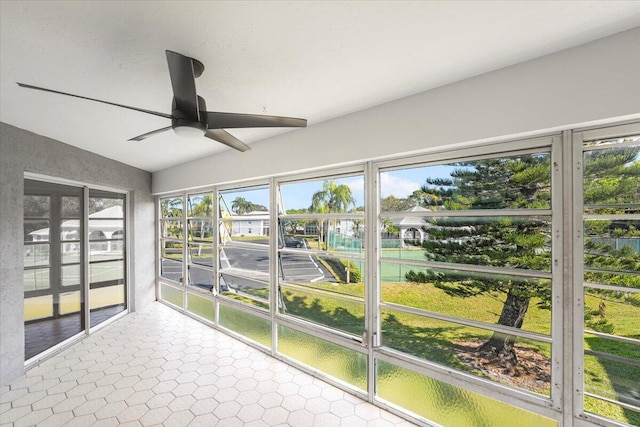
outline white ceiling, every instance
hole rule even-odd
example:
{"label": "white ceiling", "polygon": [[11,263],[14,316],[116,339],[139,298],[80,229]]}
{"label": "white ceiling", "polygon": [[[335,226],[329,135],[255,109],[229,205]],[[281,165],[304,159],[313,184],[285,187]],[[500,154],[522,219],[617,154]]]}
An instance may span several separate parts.
{"label": "white ceiling", "polygon": [[[319,1],[313,2],[249,1],[173,2],[111,1],[0,1],[0,121],[88,150],[152,172],[229,148],[210,140],[188,141],[168,132],[141,142],[126,142],[129,138],[170,124],[167,119],[93,102],[17,87],[16,81],[169,114],[172,94],[164,50],[173,50],[202,61],[207,69],[196,82],[198,92],[207,102],[207,110],[306,117],[311,125],[339,116],[640,26],[640,1]],[[255,129],[230,131],[249,144],[287,130],[283,129]]]}

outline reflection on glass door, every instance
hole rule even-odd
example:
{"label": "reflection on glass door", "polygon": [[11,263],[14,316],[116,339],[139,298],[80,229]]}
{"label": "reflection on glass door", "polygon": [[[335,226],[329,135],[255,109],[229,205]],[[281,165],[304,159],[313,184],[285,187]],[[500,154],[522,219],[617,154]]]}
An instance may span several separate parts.
{"label": "reflection on glass door", "polygon": [[29,359],[81,332],[85,329],[81,267],[81,246],[82,188],[25,180],[24,215],[24,309],[25,331],[25,360]]}
{"label": "reflection on glass door", "polygon": [[90,190],[88,220],[89,228],[89,238],[90,326],[93,327],[99,324],[126,309],[125,268],[125,195],[94,190]]}

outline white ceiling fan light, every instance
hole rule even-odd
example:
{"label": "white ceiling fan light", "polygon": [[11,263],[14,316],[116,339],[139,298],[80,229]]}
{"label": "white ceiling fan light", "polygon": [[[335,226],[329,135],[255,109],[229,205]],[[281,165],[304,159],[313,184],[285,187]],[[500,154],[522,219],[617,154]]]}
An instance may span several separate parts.
{"label": "white ceiling fan light", "polygon": [[198,127],[186,126],[177,126],[173,128],[175,134],[183,138],[189,139],[193,140],[202,138],[205,134],[205,130]]}

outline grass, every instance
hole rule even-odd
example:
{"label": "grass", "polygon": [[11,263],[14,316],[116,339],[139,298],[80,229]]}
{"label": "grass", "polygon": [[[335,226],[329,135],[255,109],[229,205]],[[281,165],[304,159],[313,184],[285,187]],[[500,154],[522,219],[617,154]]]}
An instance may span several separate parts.
{"label": "grass", "polygon": [[[452,344],[459,341],[478,340],[486,340],[491,337],[492,331],[470,327],[398,311],[384,310],[382,314],[382,328],[383,344],[401,351],[454,368],[480,374],[458,360],[452,348]],[[327,293],[320,295],[284,288],[284,295],[288,314],[360,336],[364,329],[364,287],[363,283],[342,285],[316,283],[314,287]],[[382,300],[388,302],[493,324],[497,322],[502,304],[498,295],[493,297],[481,296],[466,299],[451,297],[441,290],[427,284],[385,283],[382,287]],[[550,329],[550,316],[548,311],[542,310],[531,304],[527,322],[531,321],[529,330],[548,334]],[[534,347],[546,356],[550,357],[550,346],[540,342],[521,342],[530,347]],[[332,297],[330,293],[338,293],[342,296],[349,295],[359,298],[360,302],[350,302]]]}
{"label": "grass", "polygon": [[[584,372],[585,384],[585,391],[611,399],[623,399],[627,396],[637,393],[640,382],[640,369],[630,364],[622,363],[592,356],[585,356]],[[640,339],[640,327],[638,321],[640,317],[640,307],[630,303],[622,298],[615,298],[610,296],[603,298],[593,295],[585,295],[585,312],[594,312],[603,301],[606,306],[604,318],[613,330],[609,333],[622,337]],[[584,343],[584,349],[610,354],[634,360],[640,362],[640,346],[632,344],[618,342],[586,333]],[[633,425],[640,425],[640,412],[629,410],[594,398],[585,398],[585,410],[600,415],[620,421],[628,422]]]}
{"label": "grass", "polygon": [[260,241],[267,241],[269,240],[269,236],[263,235],[260,236],[256,235],[242,235],[240,236],[232,236],[231,239],[233,241],[241,241],[245,242]]}
{"label": "grass", "polygon": [[[464,370],[482,376],[480,372],[475,372],[457,358],[451,347],[452,343],[474,339],[485,340],[492,336],[490,331],[456,324],[396,311],[385,310],[382,314],[383,344],[399,350],[455,369]],[[364,283],[348,284],[315,283],[310,285],[327,294],[314,294],[292,289],[283,288],[288,314],[296,316],[359,336],[364,328],[364,304],[346,302],[331,295],[354,296],[364,301]],[[493,324],[497,322],[505,295],[487,295],[468,298],[452,297],[430,284],[416,284],[397,282],[382,283],[382,300],[388,302]],[[628,379],[631,384],[640,384],[640,370],[633,366],[587,357],[585,361],[586,390],[599,395],[615,399],[619,396],[621,378]],[[637,339],[639,331],[637,321],[640,316],[640,308],[632,304],[613,300],[607,302],[606,315],[614,325],[614,334]],[[640,418],[638,413],[594,399],[585,399],[586,410],[619,421],[640,424]],[[585,340],[585,347],[633,359],[640,360],[639,346],[592,337]],[[548,335],[551,327],[551,311],[538,308],[536,300],[532,299],[522,329]],[[519,343],[551,358],[551,346],[545,343],[529,340],[519,340]],[[587,296],[586,303],[589,308],[598,307],[599,298]],[[548,390],[542,394],[550,394]]]}
{"label": "grass", "polygon": [[355,299],[352,301],[347,301],[332,297],[329,293],[321,295],[305,292],[300,290],[283,287],[282,291],[285,303],[287,314],[307,320],[316,323],[328,326],[360,337],[364,331],[364,301]]}

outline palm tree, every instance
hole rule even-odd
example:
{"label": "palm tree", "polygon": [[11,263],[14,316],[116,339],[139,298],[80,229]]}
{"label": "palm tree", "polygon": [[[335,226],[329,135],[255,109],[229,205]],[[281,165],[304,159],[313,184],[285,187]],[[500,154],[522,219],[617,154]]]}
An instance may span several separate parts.
{"label": "palm tree", "polygon": [[356,201],[354,197],[352,196],[350,187],[344,184],[336,184],[333,180],[323,181],[323,189],[313,194],[312,198],[311,211],[321,213],[346,212],[350,206],[355,207]]}
{"label": "palm tree", "polygon": [[166,199],[161,199],[161,213],[163,217],[182,217],[182,198],[170,198]]}
{"label": "palm tree", "polygon": [[363,220],[359,219],[354,219],[352,223],[352,230],[354,234],[355,237],[360,237],[360,232],[362,228],[363,224]]}
{"label": "palm tree", "polygon": [[[346,212],[350,206],[355,207],[356,200],[351,193],[351,188],[344,184],[337,184],[331,180],[323,181],[323,188],[312,195],[312,202],[310,208],[310,212],[321,213],[327,213]],[[318,220],[318,229],[320,233],[320,247],[327,233],[328,225],[324,220]]]}
{"label": "palm tree", "polygon": [[[161,199],[161,216],[164,218],[173,218],[180,219],[182,216],[183,202],[182,198],[168,198],[166,199]],[[169,227],[170,222],[162,221],[162,236],[168,236],[172,228],[176,228],[175,232],[176,236],[174,237],[180,237],[178,233],[182,233],[182,227]]]}
{"label": "palm tree", "polygon": [[254,204],[242,197],[236,197],[233,201],[231,207],[232,211],[233,211],[239,215],[245,214],[253,210]]}
{"label": "palm tree", "polygon": [[208,217],[212,215],[212,195],[208,194],[204,195],[198,204],[192,205],[191,199],[189,199],[191,214],[191,216],[198,217]]}
{"label": "palm tree", "polygon": [[204,239],[206,230],[205,229],[207,225],[211,222],[206,219],[201,219],[204,217],[212,217],[212,212],[213,202],[211,194],[203,195],[198,204],[194,205],[191,197],[188,198],[190,217],[197,217],[200,219],[193,219],[190,225],[191,227],[195,226],[199,228],[200,235],[200,239]]}
{"label": "palm tree", "polygon": [[390,218],[384,217],[380,219],[380,226],[383,233],[385,233],[387,238],[389,238],[389,228],[393,226],[393,223]]}

